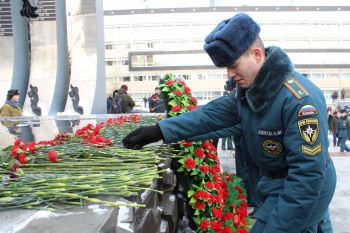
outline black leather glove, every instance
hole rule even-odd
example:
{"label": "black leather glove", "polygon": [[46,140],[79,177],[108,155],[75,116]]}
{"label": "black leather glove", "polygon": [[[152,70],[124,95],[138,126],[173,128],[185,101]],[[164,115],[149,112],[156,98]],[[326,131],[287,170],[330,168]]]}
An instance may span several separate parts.
{"label": "black leather glove", "polygon": [[150,143],[160,141],[158,140],[163,139],[163,135],[158,124],[157,124],[153,126],[141,127],[137,129],[130,133],[122,140],[124,147],[131,149],[139,149],[143,147],[145,145]]}

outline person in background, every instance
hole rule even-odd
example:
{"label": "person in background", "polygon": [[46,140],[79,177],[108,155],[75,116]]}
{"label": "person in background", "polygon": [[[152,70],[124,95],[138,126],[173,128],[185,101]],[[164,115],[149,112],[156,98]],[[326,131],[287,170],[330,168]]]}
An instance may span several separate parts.
{"label": "person in background", "polygon": [[148,98],[146,96],[143,98],[144,105],[145,109],[147,106]]}
{"label": "person in background", "polygon": [[[1,107],[0,112],[0,116],[3,117],[18,117],[22,116],[22,112],[21,108],[18,103],[19,98],[20,94],[19,90],[15,89],[10,89],[7,94],[7,98],[3,106]],[[8,128],[9,132],[13,134],[19,134],[21,133],[21,129],[16,126],[18,122],[12,121],[2,121],[1,123]]]}
{"label": "person in background", "polygon": [[164,108],[162,100],[160,94],[160,88],[158,87],[155,88],[155,92],[149,99],[149,108],[151,113],[162,113],[164,112]]}
{"label": "person in background", "polygon": [[345,99],[345,95],[346,93],[344,88],[342,88],[341,91],[341,100],[344,100]]}
{"label": "person in background", "polygon": [[108,114],[109,110],[111,107],[113,99],[111,95],[109,94],[107,98],[107,112]]}
{"label": "person in background", "polygon": [[334,91],[331,97],[333,102],[334,104],[338,98],[338,92],[336,91]]}
{"label": "person in background", "polygon": [[333,116],[331,120],[330,127],[330,131],[333,137],[333,145],[334,147],[339,146],[339,140],[337,140],[338,130],[338,122],[340,115],[340,114],[336,109],[333,113]]}
{"label": "person in background", "polygon": [[108,113],[115,114],[126,113],[130,113],[135,105],[135,103],[131,97],[127,94],[128,89],[127,85],[122,85],[119,90],[115,90],[113,93],[113,98],[110,109],[108,112]]}
{"label": "person in background", "polygon": [[1,117],[13,117],[22,116],[22,111],[19,105],[18,104],[19,97],[20,95],[19,91],[15,89],[10,89],[7,94],[7,98],[4,105],[1,107],[0,112]]}
{"label": "person in background", "polygon": [[244,13],[239,13],[234,16],[219,23],[213,31],[206,37],[204,48],[217,67],[226,67],[229,76],[234,78],[237,85],[237,95],[225,96],[212,101],[202,107],[175,117],[163,119],[153,126],[141,127],[132,132],[123,139],[124,146],[128,148],[137,149],[145,145],[162,139],[165,143],[176,142],[184,139],[189,141],[193,137],[218,131],[240,124],[245,142],[246,155],[260,169],[263,175],[256,187],[263,203],[255,215],[256,219],[250,233],[296,233],[317,232],[319,226],[324,233],[333,233],[328,208],[334,194],[336,183],[336,175],[334,166],[328,152],[328,132],[326,104],[322,91],[313,83],[295,70],[293,64],[287,54],[280,48],[273,46],[265,48],[259,35],[260,27],[250,16]]}
{"label": "person in background", "polygon": [[338,127],[337,131],[338,139],[340,142],[340,152],[345,152],[343,151],[350,152],[350,148],[347,146],[346,141],[349,138],[350,134],[350,121],[348,117],[345,109],[341,109],[340,112],[340,117],[338,120]]}

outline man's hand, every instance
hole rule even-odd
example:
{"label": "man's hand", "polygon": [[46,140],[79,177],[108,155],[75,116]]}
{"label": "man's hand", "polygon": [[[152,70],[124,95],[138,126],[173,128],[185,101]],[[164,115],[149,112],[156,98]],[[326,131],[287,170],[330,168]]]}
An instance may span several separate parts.
{"label": "man's hand", "polygon": [[143,147],[145,145],[153,142],[157,142],[158,140],[163,139],[163,135],[158,125],[159,124],[157,124],[153,126],[141,127],[135,130],[129,134],[122,140],[124,147],[131,149],[139,149]]}

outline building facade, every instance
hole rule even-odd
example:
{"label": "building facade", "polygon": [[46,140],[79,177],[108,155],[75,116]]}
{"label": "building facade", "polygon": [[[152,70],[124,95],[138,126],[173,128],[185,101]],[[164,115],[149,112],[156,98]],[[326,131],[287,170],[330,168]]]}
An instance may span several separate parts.
{"label": "building facade", "polygon": [[206,36],[221,20],[229,18],[239,12],[247,12],[262,26],[260,35],[266,46],[280,46],[288,53],[297,70],[303,74],[321,88],[325,95],[327,102],[331,103],[331,94],[335,91],[339,91],[343,88],[350,94],[350,6],[251,6],[229,7],[223,6],[217,7],[182,8],[162,8],[127,10],[105,10],[104,24],[105,40],[105,56],[106,86],[107,92],[111,93],[123,84],[128,85],[130,94],[141,105],[142,98],[150,95],[158,84],[158,79],[168,73],[173,73],[184,78],[192,89],[194,95],[202,104],[222,95],[227,77],[226,69],[220,69],[213,66],[209,57],[203,49],[204,40]]}

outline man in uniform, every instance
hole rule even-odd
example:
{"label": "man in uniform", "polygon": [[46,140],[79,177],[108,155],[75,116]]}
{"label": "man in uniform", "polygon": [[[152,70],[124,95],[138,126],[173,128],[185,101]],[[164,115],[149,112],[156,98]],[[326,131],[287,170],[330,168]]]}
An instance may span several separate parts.
{"label": "man in uniform", "polygon": [[241,125],[247,151],[246,156],[261,169],[263,176],[257,185],[257,190],[263,201],[262,206],[255,215],[256,220],[250,232],[277,233],[298,233],[319,232],[317,228],[320,222],[320,232],[332,232],[332,227],[329,219],[328,208],[334,193],[336,182],[335,169],[328,153],[328,132],[326,106],[324,97],[320,89],[309,80],[294,70],[294,66],[285,52],[277,47],[264,48],[263,44],[259,36],[260,27],[248,14],[240,13],[229,19],[222,21],[206,38],[204,48],[217,67],[227,67],[228,74],[237,84],[237,95],[226,96],[212,101],[203,107],[177,117],[165,119],[152,126],[139,128],[122,140],[126,147],[135,149],[140,148],[146,144],[162,139],[167,143],[200,136],[213,132],[219,132],[237,124]]}

